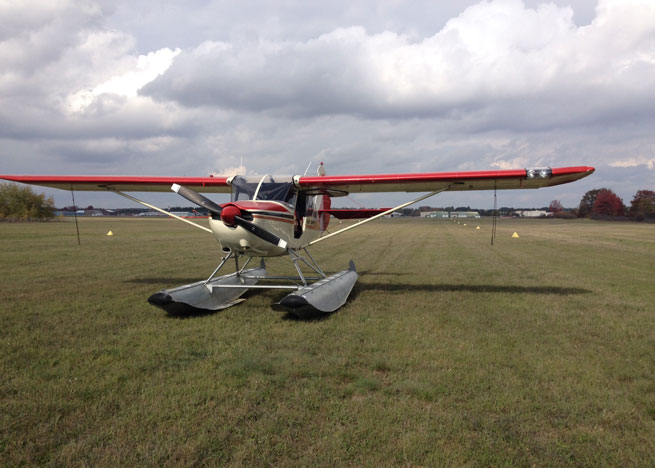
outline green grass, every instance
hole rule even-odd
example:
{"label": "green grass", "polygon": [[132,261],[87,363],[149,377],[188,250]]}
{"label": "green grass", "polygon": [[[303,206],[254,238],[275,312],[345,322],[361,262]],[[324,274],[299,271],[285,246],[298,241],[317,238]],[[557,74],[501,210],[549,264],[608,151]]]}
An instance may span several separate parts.
{"label": "green grass", "polygon": [[[171,220],[114,220],[80,219],[82,244],[78,247],[72,222],[0,225],[0,466],[117,466],[653,466],[655,460],[655,225],[547,220],[500,220],[495,246],[490,246],[490,220],[477,220],[465,226],[446,221],[407,219],[380,220],[316,246],[312,253],[326,270],[338,271],[353,258],[361,275],[346,307],[322,320],[298,321],[269,308],[283,293],[269,291],[250,294],[246,302],[212,315],[174,319],[145,301],[154,291],[206,278],[218,261],[217,243],[208,235]],[[286,261],[274,260],[269,267],[289,268]]]}

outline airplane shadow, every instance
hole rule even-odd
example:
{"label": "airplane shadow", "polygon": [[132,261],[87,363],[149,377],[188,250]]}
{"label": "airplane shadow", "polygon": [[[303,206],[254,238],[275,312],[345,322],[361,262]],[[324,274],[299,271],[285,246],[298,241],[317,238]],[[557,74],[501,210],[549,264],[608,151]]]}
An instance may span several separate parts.
{"label": "airplane shadow", "polygon": [[316,311],[315,313],[310,315],[306,314],[301,317],[295,315],[289,312],[282,316],[282,320],[286,321],[295,322],[319,322],[327,320],[334,315],[331,313],[327,313]]}
{"label": "airplane shadow", "polygon": [[124,283],[141,284],[174,285],[168,287],[174,287],[197,282],[203,280],[200,278],[189,278],[179,277],[175,278],[171,277],[150,277],[146,278],[135,278],[127,279],[123,281]]}
{"label": "airplane shadow", "polygon": [[[349,297],[349,301],[355,300],[363,291],[381,291],[394,293],[413,292],[425,292],[429,293],[450,292],[493,293],[518,294],[545,294],[565,296],[570,295],[589,294],[593,292],[583,288],[550,286],[489,285],[485,284],[480,285],[454,284],[424,284],[388,283],[357,281]],[[148,278],[135,278],[124,280],[124,283],[166,285],[170,284],[177,285],[189,284],[200,281],[196,278],[152,277]],[[320,322],[329,319],[333,314],[318,312],[314,315],[299,317],[287,312],[282,316],[283,320],[291,322]],[[170,319],[187,319],[203,317],[214,314],[221,311],[196,310],[180,313],[166,313],[166,317]],[[406,274],[396,273],[381,273],[361,272],[361,276],[403,276]],[[253,289],[246,292],[241,298],[247,299],[264,291],[257,289]]]}
{"label": "airplane shadow", "polygon": [[477,285],[455,284],[410,284],[363,282],[357,282],[350,297],[353,298],[363,291],[412,292],[462,292],[485,293],[535,294],[570,295],[589,294],[593,291],[581,288],[552,286],[528,286],[506,285]]}
{"label": "airplane shadow", "polygon": [[195,310],[197,311],[178,312],[180,313],[172,312],[165,312],[165,318],[170,319],[183,320],[204,317],[216,314],[222,310]]}
{"label": "airplane shadow", "polygon": [[360,277],[367,276],[397,276],[395,277],[403,276],[407,276],[412,275],[412,273],[408,273],[388,272],[371,272],[367,270],[362,270],[364,271],[357,271],[357,272]]}

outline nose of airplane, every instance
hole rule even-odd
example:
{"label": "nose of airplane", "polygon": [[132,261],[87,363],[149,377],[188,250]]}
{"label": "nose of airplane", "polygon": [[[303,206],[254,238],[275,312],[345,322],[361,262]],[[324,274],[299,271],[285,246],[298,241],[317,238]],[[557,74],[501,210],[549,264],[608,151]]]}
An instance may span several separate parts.
{"label": "nose of airplane", "polygon": [[220,215],[221,221],[227,226],[232,228],[235,224],[235,217],[241,215],[241,210],[237,207],[233,205],[227,205],[222,208]]}

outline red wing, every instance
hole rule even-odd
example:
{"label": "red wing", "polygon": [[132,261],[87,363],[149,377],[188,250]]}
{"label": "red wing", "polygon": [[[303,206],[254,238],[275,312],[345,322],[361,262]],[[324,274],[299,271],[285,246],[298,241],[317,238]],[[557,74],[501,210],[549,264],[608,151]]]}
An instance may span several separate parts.
{"label": "red wing", "polygon": [[[346,192],[426,192],[444,189],[451,191],[464,190],[516,189],[538,188],[572,182],[589,175],[594,172],[594,167],[581,166],[547,169],[547,177],[539,176],[540,170],[523,169],[511,170],[398,174],[298,177],[294,177],[294,184],[301,189],[327,189]],[[103,191],[111,188],[122,191],[137,191],[168,192],[174,183],[190,188],[199,192],[230,193],[231,189],[225,177],[156,177],[134,176],[56,176],[0,175],[0,179],[67,190]]]}
{"label": "red wing", "polygon": [[429,192],[445,188],[450,191],[507,189],[525,189],[552,186],[572,182],[587,176],[594,172],[595,168],[584,166],[575,167],[482,171],[425,173],[335,176],[325,176],[297,177],[294,181],[297,187],[303,189],[317,188],[330,189],[351,193],[362,192]]}
{"label": "red wing", "polygon": [[227,178],[223,177],[156,177],[134,176],[56,176],[0,175],[0,179],[34,185],[43,186],[67,190],[86,191],[104,191],[110,188],[121,191],[144,192],[170,192],[172,183],[178,184],[200,192],[230,193],[231,188],[227,183]]}

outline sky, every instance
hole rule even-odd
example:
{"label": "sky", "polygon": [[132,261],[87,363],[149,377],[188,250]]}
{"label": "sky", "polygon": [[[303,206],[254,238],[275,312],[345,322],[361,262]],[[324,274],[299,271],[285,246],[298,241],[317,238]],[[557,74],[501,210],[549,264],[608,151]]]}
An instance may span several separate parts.
{"label": "sky", "polygon": [[[383,0],[313,2],[305,0],[253,1],[194,0],[159,2],[136,0],[0,0],[0,174],[66,174],[205,176],[212,174],[303,174],[323,161],[329,175],[503,169],[542,166],[595,166],[597,173],[576,183],[547,189],[498,192],[499,206],[540,207],[557,198],[567,207],[577,206],[583,194],[592,188],[610,187],[628,204],[638,189],[655,190],[655,0],[463,0],[455,2]],[[445,193],[427,202],[433,206],[493,207],[491,192]],[[413,194],[355,194],[341,205],[385,206],[410,200]],[[123,208],[131,203],[110,193],[77,192],[76,204]],[[189,204],[175,195],[146,194],[141,197],[166,207]],[[70,192],[35,188],[54,197],[57,206],[72,205]]]}

